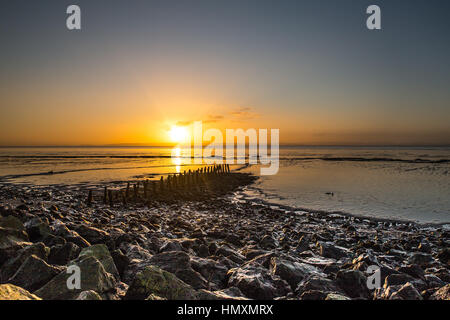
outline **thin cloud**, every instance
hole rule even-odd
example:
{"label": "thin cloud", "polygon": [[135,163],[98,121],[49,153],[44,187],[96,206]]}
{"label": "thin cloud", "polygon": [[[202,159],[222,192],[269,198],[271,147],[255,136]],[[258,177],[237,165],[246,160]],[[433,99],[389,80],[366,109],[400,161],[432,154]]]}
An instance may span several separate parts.
{"label": "thin cloud", "polygon": [[229,116],[230,115],[232,120],[237,121],[241,121],[250,120],[258,117],[261,116],[250,107],[241,107],[229,112]]}
{"label": "thin cloud", "polygon": [[191,121],[179,121],[175,124],[178,126],[188,126],[192,124],[193,124],[194,121],[190,120]]}

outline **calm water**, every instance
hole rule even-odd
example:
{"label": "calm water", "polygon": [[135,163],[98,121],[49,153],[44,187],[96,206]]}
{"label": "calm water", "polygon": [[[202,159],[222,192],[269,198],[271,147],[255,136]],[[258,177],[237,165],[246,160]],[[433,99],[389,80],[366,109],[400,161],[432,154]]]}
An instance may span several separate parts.
{"label": "calm water", "polygon": [[[280,149],[280,168],[278,174],[273,176],[264,176],[247,191],[247,195],[263,198],[272,202],[301,208],[331,211],[341,211],[355,214],[415,220],[425,222],[450,222],[450,148],[395,148],[285,147]],[[164,148],[0,148],[0,182],[39,185],[93,183],[144,178],[158,178],[162,175],[194,168],[186,163],[186,159],[180,158],[174,163],[170,157],[172,149]],[[244,170],[259,173],[259,168],[254,166]]]}

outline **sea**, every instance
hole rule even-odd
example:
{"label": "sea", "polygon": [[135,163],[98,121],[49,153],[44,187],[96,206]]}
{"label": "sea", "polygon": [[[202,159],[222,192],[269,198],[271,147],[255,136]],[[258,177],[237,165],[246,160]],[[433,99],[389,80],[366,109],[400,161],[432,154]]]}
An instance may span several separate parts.
{"label": "sea", "polygon": [[[279,152],[279,169],[276,175],[262,176],[253,184],[241,192],[248,198],[260,199],[270,203],[306,210],[317,210],[331,212],[340,212],[355,215],[405,220],[426,223],[450,223],[450,147],[371,147],[281,146]],[[165,175],[196,169],[199,165],[192,165],[189,157],[171,158],[173,149],[165,147],[4,147],[0,149],[0,185],[16,184],[33,186],[95,184],[145,179],[157,179]],[[233,169],[260,175],[260,165],[234,165]]]}

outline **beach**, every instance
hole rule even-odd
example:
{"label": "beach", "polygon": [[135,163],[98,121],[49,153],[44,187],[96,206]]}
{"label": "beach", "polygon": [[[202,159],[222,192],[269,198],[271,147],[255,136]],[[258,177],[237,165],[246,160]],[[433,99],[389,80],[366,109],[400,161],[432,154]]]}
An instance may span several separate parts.
{"label": "beach", "polygon": [[[304,300],[393,299],[411,300],[450,299],[450,229],[441,223],[422,223],[383,218],[356,216],[344,213],[333,213],[317,210],[302,210],[249,196],[248,189],[259,179],[251,174],[220,167],[210,167],[210,171],[193,171],[150,182],[97,183],[90,185],[37,185],[4,183],[0,187],[0,266],[1,293],[7,291],[16,298],[37,299],[168,300],[191,299],[281,299]],[[67,287],[68,269],[75,265],[81,269],[81,286],[72,290]],[[374,275],[369,270],[379,270],[379,287],[367,286]]]}

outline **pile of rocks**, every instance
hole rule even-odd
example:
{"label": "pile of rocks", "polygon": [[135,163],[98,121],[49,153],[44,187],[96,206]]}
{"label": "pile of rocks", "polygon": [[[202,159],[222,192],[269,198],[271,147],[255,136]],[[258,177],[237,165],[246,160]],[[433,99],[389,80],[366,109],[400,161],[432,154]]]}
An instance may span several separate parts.
{"label": "pile of rocks", "polygon": [[[171,204],[166,202],[146,207],[141,204],[111,207],[99,201],[87,204],[85,191],[67,187],[35,187],[11,185],[0,187],[0,299],[266,299],[317,299],[336,300],[359,299],[450,299],[450,237],[450,232],[441,226],[426,226],[405,222],[381,221],[338,214],[300,211],[257,203],[242,198],[238,201],[232,195],[212,200],[184,201]],[[369,269],[374,266],[380,269],[381,287],[368,288]],[[73,274],[73,265],[80,269],[80,288],[69,288],[68,281]]]}

